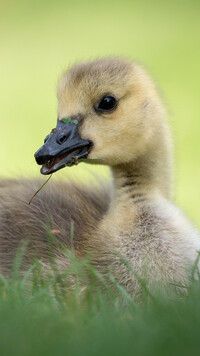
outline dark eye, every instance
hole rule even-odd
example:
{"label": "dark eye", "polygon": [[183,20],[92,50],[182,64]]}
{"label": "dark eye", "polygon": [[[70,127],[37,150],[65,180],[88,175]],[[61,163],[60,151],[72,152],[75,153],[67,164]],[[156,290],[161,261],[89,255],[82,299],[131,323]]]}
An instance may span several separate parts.
{"label": "dark eye", "polygon": [[117,104],[117,100],[112,96],[106,96],[102,98],[97,107],[97,110],[101,112],[107,112],[111,111],[115,108]]}

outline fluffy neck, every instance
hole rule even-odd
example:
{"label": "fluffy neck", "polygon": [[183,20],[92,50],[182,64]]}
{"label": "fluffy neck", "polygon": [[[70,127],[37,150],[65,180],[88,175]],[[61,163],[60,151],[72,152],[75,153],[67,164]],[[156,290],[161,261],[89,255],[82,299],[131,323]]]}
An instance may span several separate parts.
{"label": "fluffy neck", "polygon": [[132,162],[115,166],[111,168],[114,182],[114,186],[113,197],[111,207],[115,208],[121,205],[128,207],[133,206],[146,200],[154,200],[160,196],[170,199],[171,191],[171,141],[166,127],[163,127],[163,132],[159,136],[157,133],[152,143],[144,153]]}

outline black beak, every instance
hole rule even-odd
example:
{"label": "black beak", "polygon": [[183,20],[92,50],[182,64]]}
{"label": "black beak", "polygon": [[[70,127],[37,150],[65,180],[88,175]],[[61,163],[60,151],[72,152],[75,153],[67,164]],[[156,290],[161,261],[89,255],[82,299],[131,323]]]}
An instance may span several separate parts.
{"label": "black beak", "polygon": [[80,138],[78,131],[78,121],[75,119],[64,119],[59,121],[57,125],[46,138],[44,144],[35,154],[35,158],[37,163],[42,166],[41,173],[45,175],[50,174],[66,166],[71,166],[78,163],[78,160],[82,158],[87,158],[92,146],[92,142],[88,140],[84,140]]}

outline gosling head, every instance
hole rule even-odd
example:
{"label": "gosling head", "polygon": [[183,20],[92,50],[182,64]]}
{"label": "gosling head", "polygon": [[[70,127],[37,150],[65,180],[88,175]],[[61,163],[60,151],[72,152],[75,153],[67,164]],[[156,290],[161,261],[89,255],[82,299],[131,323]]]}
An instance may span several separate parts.
{"label": "gosling head", "polygon": [[90,159],[103,164],[112,166],[133,161],[140,155],[149,149],[152,141],[159,133],[165,113],[156,90],[149,77],[139,65],[127,60],[116,58],[104,58],[89,62],[75,65],[62,76],[58,86],[58,123],[56,128],[46,137],[44,145],[36,152],[35,156],[37,163],[42,165],[41,174],[49,174],[67,166],[75,165],[84,158]]}

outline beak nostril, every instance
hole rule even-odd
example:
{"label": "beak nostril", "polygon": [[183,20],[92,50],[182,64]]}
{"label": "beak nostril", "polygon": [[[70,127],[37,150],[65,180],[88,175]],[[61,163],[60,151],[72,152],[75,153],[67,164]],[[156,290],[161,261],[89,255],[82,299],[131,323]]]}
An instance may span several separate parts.
{"label": "beak nostril", "polygon": [[62,144],[67,140],[70,135],[70,134],[71,133],[67,134],[61,136],[56,140],[58,144],[62,145],[60,144]]}

